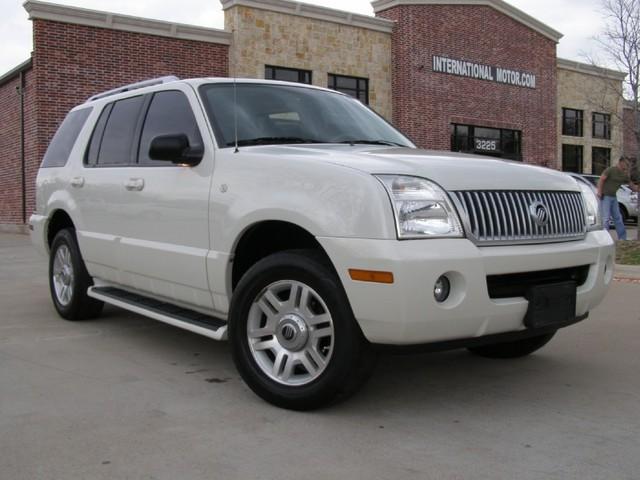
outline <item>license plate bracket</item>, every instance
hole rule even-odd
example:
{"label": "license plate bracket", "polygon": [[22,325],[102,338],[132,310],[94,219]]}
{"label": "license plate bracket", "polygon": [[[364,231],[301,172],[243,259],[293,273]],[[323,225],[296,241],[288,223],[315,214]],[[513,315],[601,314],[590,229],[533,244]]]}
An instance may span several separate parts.
{"label": "license plate bracket", "polygon": [[524,321],[525,326],[529,328],[539,328],[551,326],[568,322],[575,318],[576,312],[577,283],[572,281],[533,286],[529,288],[525,296],[529,303],[528,309]]}

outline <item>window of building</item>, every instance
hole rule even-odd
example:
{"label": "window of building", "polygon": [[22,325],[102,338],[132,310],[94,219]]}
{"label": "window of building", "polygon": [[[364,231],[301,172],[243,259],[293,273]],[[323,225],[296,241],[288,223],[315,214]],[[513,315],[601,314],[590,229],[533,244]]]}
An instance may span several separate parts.
{"label": "window of building", "polygon": [[572,145],[562,144],[562,170],[566,172],[583,173],[583,147],[578,145]]}
{"label": "window of building", "polygon": [[359,100],[363,103],[369,105],[369,83],[368,79],[364,78],[355,77],[331,74],[328,74],[328,88],[347,94]]}
{"label": "window of building", "polygon": [[608,148],[592,147],[592,175],[601,175],[605,169],[610,166],[611,158],[611,150]]}
{"label": "window of building", "polygon": [[124,165],[134,163],[135,159],[131,152],[136,133],[136,129],[145,97],[141,95],[117,101],[105,107],[95,127],[87,153],[87,163],[91,165]]}
{"label": "window of building", "polygon": [[592,113],[592,134],[593,138],[604,139],[611,140],[611,115],[607,114],[599,113]]}
{"label": "window of building", "polygon": [[453,124],[451,146],[452,151],[464,152],[505,158],[518,161],[522,160],[521,151],[521,132],[516,130],[503,129],[499,129],[466,125]]}
{"label": "window of building", "polygon": [[192,110],[188,100],[184,93],[180,91],[163,91],[154,94],[148,109],[141,135],[138,159],[139,163],[145,165],[151,164],[155,165],[170,166],[170,162],[150,159],[149,152],[151,141],[157,136],[175,134],[187,134],[190,146],[202,145],[202,138]]}
{"label": "window of building", "polygon": [[574,136],[583,137],[583,110],[578,110],[566,108],[563,108],[563,123],[562,134],[569,136]]}
{"label": "window of building", "polygon": [[75,110],[67,115],[56,132],[47,149],[42,164],[42,168],[53,167],[61,167],[65,165],[78,136],[87,119],[92,108],[85,108],[80,110]]}
{"label": "window of building", "polygon": [[312,75],[312,71],[297,69],[267,65],[265,68],[265,79],[274,80],[294,82],[307,84],[311,84]]}

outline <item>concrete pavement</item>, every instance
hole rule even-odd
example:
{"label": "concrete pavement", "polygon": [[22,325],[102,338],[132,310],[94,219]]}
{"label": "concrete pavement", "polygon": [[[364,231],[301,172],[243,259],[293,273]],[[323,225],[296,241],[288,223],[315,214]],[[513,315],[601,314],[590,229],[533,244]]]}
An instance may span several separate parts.
{"label": "concrete pavement", "polygon": [[258,399],[240,380],[230,359],[228,346],[110,307],[99,320],[73,323],[57,318],[48,296],[45,259],[36,256],[23,236],[0,235],[0,478],[9,480],[60,479],[243,479],[475,479],[507,480],[550,479],[637,479],[640,466],[640,285],[616,282],[605,301],[587,321],[560,332],[548,346],[530,358],[508,361],[481,359],[460,351],[439,354],[382,357],[369,385],[347,403],[314,413],[295,413],[274,408]]}

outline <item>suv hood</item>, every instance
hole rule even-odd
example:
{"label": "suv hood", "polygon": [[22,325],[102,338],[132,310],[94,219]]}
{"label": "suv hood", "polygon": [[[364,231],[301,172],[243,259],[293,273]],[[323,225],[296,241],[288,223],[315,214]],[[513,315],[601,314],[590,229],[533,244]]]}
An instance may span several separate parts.
{"label": "suv hood", "polygon": [[321,145],[281,145],[246,147],[242,149],[245,154],[258,154],[288,158],[292,161],[323,161],[373,174],[398,174],[418,176],[434,181],[447,190],[490,190],[497,189],[520,190],[546,190],[579,191],[576,181],[568,175],[551,169],[495,158],[457,153],[406,148],[364,145]]}

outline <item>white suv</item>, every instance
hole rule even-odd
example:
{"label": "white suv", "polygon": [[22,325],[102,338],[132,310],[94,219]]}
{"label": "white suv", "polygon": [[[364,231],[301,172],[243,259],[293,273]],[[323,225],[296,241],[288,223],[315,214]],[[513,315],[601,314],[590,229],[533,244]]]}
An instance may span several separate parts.
{"label": "white suv", "polygon": [[613,277],[614,243],[600,225],[598,203],[590,188],[560,172],[496,159],[416,149],[408,139],[357,100],[335,91],[297,84],[253,80],[161,78],[99,94],[71,110],[49,146],[37,179],[37,209],[30,221],[34,243],[49,254],[50,289],[55,308],[61,316],[73,321],[98,316],[104,302],[219,340],[229,338],[235,363],[243,379],[258,395],[279,406],[295,409],[314,408],[350,394],[366,379],[379,348],[419,347],[426,350],[466,347],[478,355],[506,358],[528,355],[546,344],[558,329],[582,320],[603,298]]}

